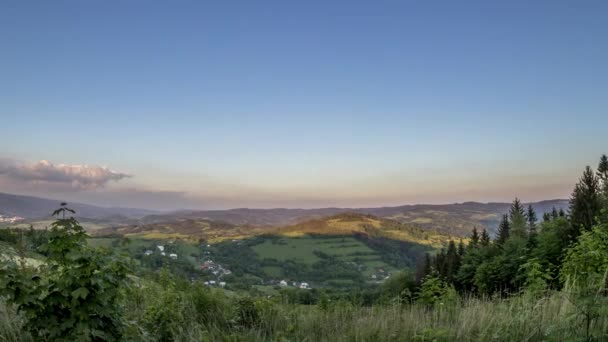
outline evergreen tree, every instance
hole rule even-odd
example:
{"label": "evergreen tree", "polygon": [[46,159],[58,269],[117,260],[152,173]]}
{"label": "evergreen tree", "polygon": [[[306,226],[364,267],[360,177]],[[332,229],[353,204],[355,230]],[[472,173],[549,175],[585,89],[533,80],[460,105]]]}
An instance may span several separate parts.
{"label": "evergreen tree", "polygon": [[528,221],[524,207],[519,199],[516,197],[511,206],[509,214],[510,224],[510,235],[521,237],[527,237],[527,227]]}
{"label": "evergreen tree", "polygon": [[564,208],[560,208],[559,212],[558,216],[559,214],[559,217],[566,217],[566,214],[564,210],[562,209]]}
{"label": "evergreen tree", "polygon": [[474,227],[472,231],[471,240],[469,246],[472,247],[476,247],[479,242],[479,237],[478,232],[476,227]]}
{"label": "evergreen tree", "polygon": [[480,245],[484,247],[486,247],[490,245],[490,237],[486,229],[483,229],[480,240]]}
{"label": "evergreen tree", "polygon": [[549,213],[545,212],[543,215],[543,222],[547,222],[551,220],[551,215]]}
{"label": "evergreen tree", "polygon": [[597,178],[591,167],[587,166],[579,182],[575,187],[570,200],[570,218],[573,230],[570,237],[573,241],[582,231],[589,231],[596,222],[596,218],[601,214],[601,202],[599,190],[599,183]]}
{"label": "evergreen tree", "polygon": [[602,190],[606,196],[607,194],[608,196],[608,158],[604,153],[600,159],[600,160],[597,171],[596,172],[598,178],[601,183]]}
{"label": "evergreen tree", "polygon": [[458,247],[458,255],[462,258],[465,253],[465,245],[462,239],[460,239]]}
{"label": "evergreen tree", "polygon": [[528,227],[530,231],[532,231],[536,229],[536,225],[537,219],[536,213],[533,208],[531,204],[530,206],[529,204],[527,213],[528,223]]}
{"label": "evergreen tree", "polygon": [[554,206],[552,209],[551,215],[552,219],[555,219],[559,217],[557,209]]}
{"label": "evergreen tree", "polygon": [[450,240],[448,246],[447,251],[445,257],[445,278],[448,283],[454,283],[454,277],[460,265],[460,257],[456,245],[453,240]]}
{"label": "evergreen tree", "polygon": [[509,218],[507,214],[504,214],[501,221],[499,225],[496,243],[500,245],[504,244],[509,237],[510,235],[510,227]]}

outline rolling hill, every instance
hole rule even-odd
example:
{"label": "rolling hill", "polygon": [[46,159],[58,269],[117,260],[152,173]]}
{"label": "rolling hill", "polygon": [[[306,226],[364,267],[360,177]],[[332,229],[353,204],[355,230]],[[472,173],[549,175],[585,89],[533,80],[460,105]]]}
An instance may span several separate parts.
{"label": "rolling hill", "polygon": [[[206,220],[219,221],[244,226],[287,226],[317,218],[321,218],[348,212],[375,216],[394,220],[399,222],[416,226],[428,231],[457,236],[467,236],[473,227],[486,228],[492,233],[496,231],[501,215],[508,212],[511,203],[488,203],[466,202],[453,204],[435,205],[409,205],[393,207],[365,208],[332,208],[310,209],[249,209],[245,208],[226,210],[200,211],[183,211],[166,214],[145,216],[142,220],[143,223],[152,223],[169,222],[185,218],[196,220]],[[549,212],[554,206],[558,209],[568,210],[568,200],[559,199],[524,204],[531,204],[540,218],[544,212]]]}

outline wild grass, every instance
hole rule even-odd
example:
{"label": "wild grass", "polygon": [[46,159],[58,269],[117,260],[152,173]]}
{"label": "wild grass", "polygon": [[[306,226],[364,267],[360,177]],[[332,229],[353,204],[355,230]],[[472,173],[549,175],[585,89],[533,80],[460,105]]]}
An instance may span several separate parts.
{"label": "wild grass", "polygon": [[[439,304],[432,307],[416,304],[357,307],[348,302],[340,301],[307,306],[282,303],[279,298],[274,300],[262,299],[252,300],[229,295],[224,292],[195,287],[183,292],[157,285],[149,285],[129,291],[123,304],[129,326],[128,337],[133,340],[154,341],[166,340],[177,341],[574,341],[585,340],[584,325],[577,314],[577,310],[564,292],[555,292],[539,298],[523,295],[505,299],[492,299],[462,298],[450,303]],[[0,303],[0,341],[27,341],[28,337],[22,332],[20,319],[12,307]],[[602,316],[591,323],[593,341],[608,341],[608,317]]]}

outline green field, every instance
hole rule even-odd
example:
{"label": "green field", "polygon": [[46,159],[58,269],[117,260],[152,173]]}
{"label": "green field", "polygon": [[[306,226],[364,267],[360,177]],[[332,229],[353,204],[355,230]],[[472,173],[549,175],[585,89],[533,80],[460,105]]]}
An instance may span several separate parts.
{"label": "green field", "polygon": [[[360,241],[352,237],[332,236],[321,236],[317,237],[306,236],[290,238],[268,239],[263,242],[252,247],[260,259],[274,259],[282,262],[291,261],[305,264],[310,266],[322,260],[315,252],[320,252],[328,255],[342,262],[354,262],[363,266],[361,271],[364,276],[369,278],[379,267],[390,272],[396,270],[392,266],[382,261],[379,253],[370,248]],[[271,275],[279,276],[280,274],[276,267],[265,266],[264,270]]]}

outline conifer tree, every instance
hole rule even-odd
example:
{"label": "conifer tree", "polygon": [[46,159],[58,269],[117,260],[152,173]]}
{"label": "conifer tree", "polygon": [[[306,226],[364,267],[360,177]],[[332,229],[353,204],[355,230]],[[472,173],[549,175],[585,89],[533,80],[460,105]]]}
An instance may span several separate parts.
{"label": "conifer tree", "polygon": [[559,213],[559,217],[566,217],[566,213],[565,212],[562,207],[561,209],[560,207]]}
{"label": "conifer tree", "polygon": [[509,214],[510,224],[510,235],[522,237],[527,237],[527,227],[528,221],[524,207],[519,199],[516,197],[511,206]]}
{"label": "conifer tree", "polygon": [[601,183],[601,188],[605,195],[608,194],[608,158],[604,153],[600,159],[600,160],[597,171],[596,172],[598,178]]}
{"label": "conifer tree", "polygon": [[551,221],[551,215],[547,212],[546,211],[543,215],[543,222],[546,222]]}
{"label": "conifer tree", "polygon": [[478,232],[476,227],[474,227],[472,231],[471,240],[469,246],[472,247],[476,247],[479,242],[479,237]]}
{"label": "conifer tree", "polygon": [[584,231],[589,231],[596,222],[596,217],[601,213],[601,202],[599,190],[599,183],[597,178],[591,167],[587,166],[579,181],[575,187],[570,200],[570,218],[573,230],[570,239],[574,239]]}
{"label": "conifer tree", "polygon": [[496,243],[500,245],[504,244],[509,237],[510,235],[510,227],[509,218],[507,214],[504,214],[501,221],[499,225],[496,241]]}
{"label": "conifer tree", "polygon": [[533,208],[531,204],[530,206],[529,204],[527,213],[528,225],[528,226],[531,232],[533,230],[536,228],[537,217],[536,213]]}
{"label": "conifer tree", "polygon": [[490,237],[486,229],[483,229],[482,232],[480,239],[480,245],[484,247],[485,247],[489,246],[490,242]]}
{"label": "conifer tree", "polygon": [[460,257],[461,258],[464,256],[465,252],[465,245],[462,239],[460,239],[458,247],[458,254]]}
{"label": "conifer tree", "polygon": [[456,246],[453,240],[450,240],[448,246],[447,251],[445,257],[445,276],[446,280],[450,283],[454,283],[454,277],[460,265],[460,257],[457,250]]}
{"label": "conifer tree", "polygon": [[559,217],[557,209],[556,210],[555,205],[552,209],[551,215],[552,219],[555,219]]}

